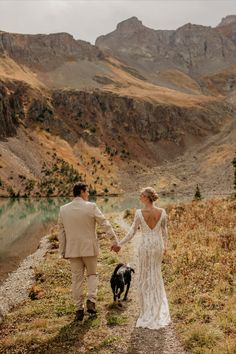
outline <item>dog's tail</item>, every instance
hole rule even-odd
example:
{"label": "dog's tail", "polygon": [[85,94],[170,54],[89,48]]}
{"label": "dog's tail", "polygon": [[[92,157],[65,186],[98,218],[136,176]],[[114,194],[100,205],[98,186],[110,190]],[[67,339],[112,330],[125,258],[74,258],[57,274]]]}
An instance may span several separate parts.
{"label": "dog's tail", "polygon": [[123,263],[119,263],[114,270],[113,275],[116,275],[118,270],[124,265]]}

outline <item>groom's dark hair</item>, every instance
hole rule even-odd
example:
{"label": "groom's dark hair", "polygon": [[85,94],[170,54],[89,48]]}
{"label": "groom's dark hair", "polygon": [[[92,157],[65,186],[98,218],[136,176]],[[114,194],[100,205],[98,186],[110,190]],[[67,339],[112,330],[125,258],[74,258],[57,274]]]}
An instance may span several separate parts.
{"label": "groom's dark hair", "polygon": [[79,182],[75,184],[73,188],[73,193],[74,197],[80,196],[81,194],[82,189],[85,192],[86,191],[88,186],[86,186],[88,185],[82,182]]}

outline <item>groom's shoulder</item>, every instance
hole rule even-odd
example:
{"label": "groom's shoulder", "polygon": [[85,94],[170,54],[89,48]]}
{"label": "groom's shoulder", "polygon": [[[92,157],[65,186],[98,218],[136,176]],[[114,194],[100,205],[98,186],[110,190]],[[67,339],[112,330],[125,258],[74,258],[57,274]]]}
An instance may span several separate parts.
{"label": "groom's shoulder", "polygon": [[65,204],[61,206],[60,205],[60,210],[66,209],[72,205],[72,202],[70,202]]}
{"label": "groom's shoulder", "polygon": [[94,208],[96,205],[96,203],[94,202],[86,201],[86,205],[89,207]]}

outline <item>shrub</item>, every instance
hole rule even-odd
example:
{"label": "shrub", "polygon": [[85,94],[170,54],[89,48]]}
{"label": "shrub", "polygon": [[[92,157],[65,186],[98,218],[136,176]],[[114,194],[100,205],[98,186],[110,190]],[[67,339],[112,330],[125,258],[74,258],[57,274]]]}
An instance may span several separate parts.
{"label": "shrub", "polygon": [[195,193],[194,198],[195,201],[203,199],[202,198],[201,193],[199,188],[198,184],[197,184]]}
{"label": "shrub", "polygon": [[109,192],[108,188],[104,188],[104,193],[108,193]]}
{"label": "shrub", "polygon": [[12,187],[13,186],[8,186],[7,189],[7,191],[9,195],[9,197],[14,198],[16,197],[16,194]]}
{"label": "shrub", "polygon": [[234,187],[235,193],[234,191],[234,196],[236,199],[236,157],[234,157],[233,161],[232,159],[232,164],[234,168]]}

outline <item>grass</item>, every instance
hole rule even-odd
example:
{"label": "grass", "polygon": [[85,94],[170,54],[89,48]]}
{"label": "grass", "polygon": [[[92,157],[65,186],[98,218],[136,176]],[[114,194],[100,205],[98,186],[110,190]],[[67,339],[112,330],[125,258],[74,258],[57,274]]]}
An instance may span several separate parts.
{"label": "grass", "polygon": [[[187,353],[200,354],[210,353],[219,354],[232,354],[236,352],[236,302],[235,287],[236,261],[236,200],[224,200],[199,201],[167,207],[169,223],[169,233],[168,252],[164,259],[163,266],[164,280],[170,307],[171,317],[175,324],[178,335]],[[135,210],[130,209],[125,212],[125,218],[132,222]]]}
{"label": "grass", "polygon": [[100,240],[101,252],[98,267],[99,276],[98,307],[98,317],[93,317],[86,314],[84,323],[74,322],[75,308],[72,301],[71,290],[71,278],[69,262],[58,258],[57,250],[55,251],[56,240],[54,227],[52,237],[49,237],[53,243],[52,249],[47,255],[45,260],[35,271],[35,276],[36,282],[31,291],[36,296],[31,296],[25,303],[8,314],[5,321],[1,326],[0,353],[8,354],[21,353],[103,353],[116,352],[119,346],[124,346],[125,339],[120,337],[117,328],[119,327],[123,330],[124,325],[128,326],[127,320],[122,310],[112,307],[113,298],[109,283],[110,277],[116,263],[118,263],[118,256],[114,253],[109,252],[111,241],[100,231],[98,232]]}
{"label": "grass", "polygon": [[164,275],[172,317],[176,325],[177,330],[187,352],[192,353],[213,353],[230,354],[236,352],[236,298],[234,290],[234,277],[236,273],[236,225],[235,218],[236,200],[212,200],[210,201],[201,201],[169,208],[168,212],[169,218],[169,250],[164,262]]}
{"label": "grass", "polygon": [[[232,354],[236,352],[236,299],[234,285],[236,270],[236,250],[235,245],[236,225],[235,220],[236,200],[212,200],[195,202],[186,205],[182,204],[168,208],[169,224],[169,247],[163,263],[163,274],[172,317],[179,337],[187,353],[198,354]],[[69,262],[58,258],[55,248],[57,244],[54,228],[51,239],[53,247],[43,263],[35,270],[36,282],[34,289],[36,296],[36,300],[29,299],[21,306],[12,311],[1,326],[0,352],[5,354],[24,353],[87,353],[126,353],[130,345],[130,340],[137,313],[137,309],[132,302],[120,308],[112,304],[112,294],[109,283],[110,277],[116,263],[122,262],[129,262],[131,253],[129,248],[122,249],[122,253],[119,257],[109,251],[110,242],[103,233],[99,231],[101,253],[98,266],[99,282],[98,300],[97,304],[99,313],[97,317],[86,316],[83,324],[74,321],[74,314],[75,310],[70,292],[71,284],[71,279]],[[126,214],[126,220],[132,221],[134,210],[129,210]],[[114,225],[119,238],[124,237],[118,226]]]}
{"label": "grass", "polygon": [[107,324],[110,326],[122,325],[126,323],[127,323],[127,317],[123,315],[111,314],[107,317]]}

